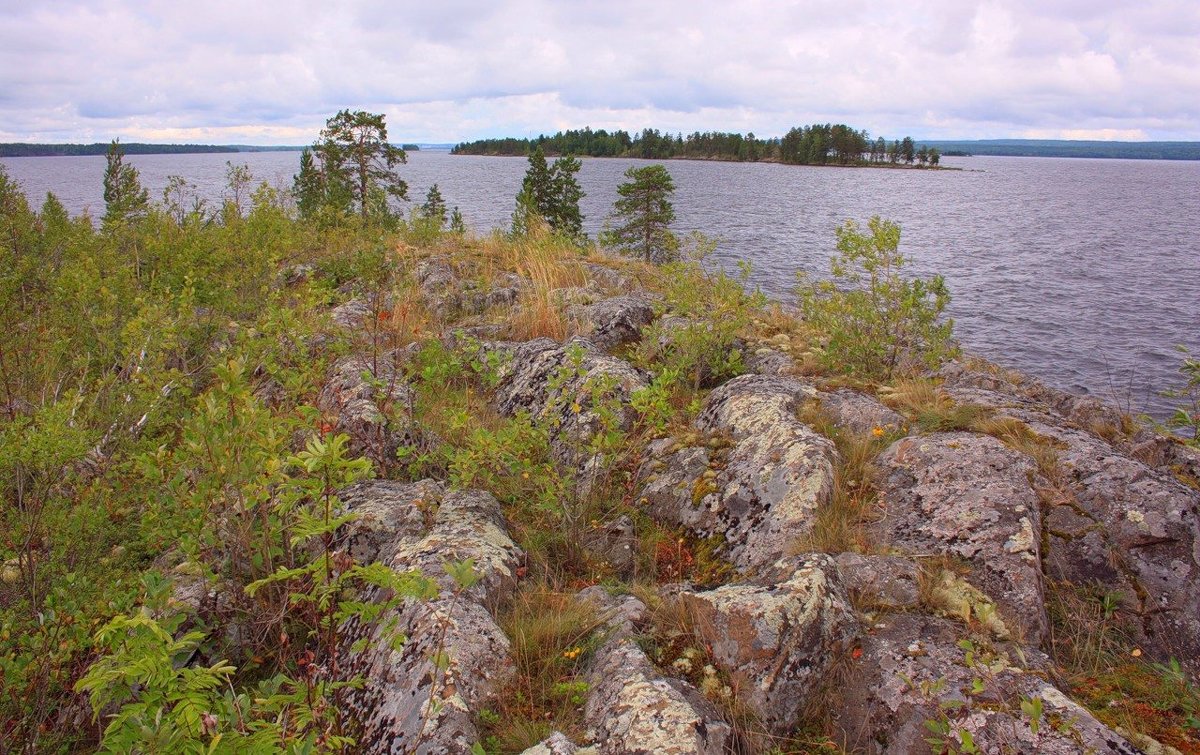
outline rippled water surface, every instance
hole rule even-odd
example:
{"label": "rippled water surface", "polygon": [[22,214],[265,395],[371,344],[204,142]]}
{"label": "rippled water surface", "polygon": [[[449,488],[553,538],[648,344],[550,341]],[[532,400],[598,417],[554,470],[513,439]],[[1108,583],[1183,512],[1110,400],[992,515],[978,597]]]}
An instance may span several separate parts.
{"label": "rippled water surface", "polygon": [[[845,169],[681,161],[666,163],[676,182],[677,231],[698,230],[722,240],[716,256],[727,265],[744,258],[753,262],[755,282],[774,297],[789,299],[797,269],[823,275],[834,247],[834,230],[843,220],[879,214],[902,223],[901,247],[919,274],[943,273],[952,292],[956,332],[966,348],[1067,389],[1090,392],[1128,408],[1165,416],[1171,403],[1156,392],[1179,383],[1177,343],[1200,353],[1200,162],[1187,162],[975,157],[944,160],[963,171]],[[454,157],[441,152],[419,152],[401,169],[417,201],[434,181],[477,231],[507,224],[526,164],[523,158]],[[248,164],[255,177],[286,186],[298,168],[298,153],[251,153],[236,155],[158,155],[129,157],[152,192],[160,192],[170,174],[182,175],[210,197],[219,198],[227,159]],[[103,157],[6,159],[2,162],[33,199],[53,190],[72,212],[102,213]],[[584,158],[581,174],[587,230],[594,235],[609,211],[624,170],[643,161]]]}

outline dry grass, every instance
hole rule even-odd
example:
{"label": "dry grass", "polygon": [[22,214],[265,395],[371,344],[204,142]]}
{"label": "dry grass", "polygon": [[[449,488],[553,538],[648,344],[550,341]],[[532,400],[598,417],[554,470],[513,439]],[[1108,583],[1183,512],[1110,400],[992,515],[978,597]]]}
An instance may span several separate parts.
{"label": "dry grass", "polygon": [[511,641],[516,677],[498,696],[495,709],[481,713],[480,722],[489,751],[520,752],[535,745],[556,729],[575,741],[584,740],[583,707],[588,691],[584,677],[592,653],[600,641],[600,618],[591,605],[577,600],[574,595],[551,590],[544,585],[535,585],[520,591],[499,617],[499,624]]}
{"label": "dry grass", "polygon": [[484,242],[484,250],[490,265],[496,266],[484,274],[494,278],[499,274],[495,270],[515,272],[528,282],[509,318],[509,336],[520,341],[545,336],[561,341],[571,334],[571,326],[555,293],[559,289],[585,286],[586,277],[579,263],[580,254],[577,249],[560,241],[542,229],[531,233],[528,237],[513,241],[495,237]]}
{"label": "dry grass", "polygon": [[939,388],[936,382],[922,378],[898,381],[892,388],[880,388],[879,395],[886,404],[906,415],[925,432],[969,431],[979,422],[991,416],[992,410],[987,407],[974,404],[957,402]]}
{"label": "dry grass", "polygon": [[876,493],[873,483],[875,458],[895,437],[889,434],[859,433],[836,426],[831,416],[821,408],[818,401],[806,403],[800,414],[800,420],[834,442],[839,457],[834,469],[834,482],[829,501],[819,509],[812,530],[796,542],[793,548],[796,553],[811,552],[871,552],[878,544],[866,533],[866,527],[877,515]]}

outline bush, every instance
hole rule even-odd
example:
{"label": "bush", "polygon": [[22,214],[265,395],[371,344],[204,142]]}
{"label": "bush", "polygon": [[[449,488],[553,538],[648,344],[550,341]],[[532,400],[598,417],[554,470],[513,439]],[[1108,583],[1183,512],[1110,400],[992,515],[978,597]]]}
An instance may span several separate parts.
{"label": "bush", "polygon": [[847,371],[860,377],[890,379],[900,367],[935,366],[955,351],[951,341],[952,320],[940,318],[951,297],[940,275],[927,280],[903,278],[902,270],[908,261],[898,253],[900,225],[875,216],[869,221],[867,233],[855,221],[848,221],[837,230],[837,254],[831,262],[832,280],[810,283],[802,272],[800,278],[799,300],[806,320],[826,337],[823,359],[827,367]]}

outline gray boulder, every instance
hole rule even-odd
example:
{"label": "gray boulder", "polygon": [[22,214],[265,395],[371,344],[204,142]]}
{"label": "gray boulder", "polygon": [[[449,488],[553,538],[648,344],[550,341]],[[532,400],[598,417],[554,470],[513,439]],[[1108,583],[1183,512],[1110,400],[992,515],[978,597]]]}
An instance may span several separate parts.
{"label": "gray boulder", "polygon": [[639,341],[644,327],[651,323],[656,315],[651,301],[639,296],[619,296],[602,300],[592,304],[570,306],[567,311],[568,317],[582,325],[584,335],[600,350],[609,351],[618,346]]}
{"label": "gray boulder", "polygon": [[729,381],[711,393],[694,425],[702,432],[729,438],[732,444],[718,452],[711,448],[681,448],[672,440],[651,447],[651,457],[642,470],[643,487],[639,496],[657,518],[688,527],[701,536],[723,535],[729,560],[738,568],[769,566],[787,553],[796,540],[811,530],[817,509],[830,499],[836,453],[833,443],[799,421],[795,415],[804,401],[815,394],[813,387],[795,379],[747,374]]}
{"label": "gray boulder", "polygon": [[[959,749],[967,735],[981,753],[1075,754],[1080,752],[1135,754],[1140,751],[1030,669],[1023,668],[1005,649],[990,649],[980,644],[969,650],[958,644],[965,638],[962,627],[946,620],[911,614],[895,614],[865,637],[860,657],[840,683],[834,720],[836,738],[851,752],[904,754],[931,751],[927,739],[940,738]],[[1035,705],[1042,706],[1035,733],[1031,723]],[[1046,662],[1036,651],[1025,651],[1031,660]],[[1022,699],[1030,706],[1022,710]]]}
{"label": "gray boulder", "polygon": [[[631,393],[647,385],[646,376],[625,361],[603,354],[587,340],[576,338],[561,346],[546,338],[517,345],[489,344],[483,348],[505,351],[507,367],[495,392],[499,410],[510,416],[523,411],[553,427],[552,448],[557,460],[568,465],[586,467],[593,459],[588,444],[611,423],[612,428],[629,429],[635,415],[629,404]],[[592,399],[598,392],[604,405],[597,405]]]}
{"label": "gray boulder", "polygon": [[1040,552],[1042,529],[1039,497],[1029,482],[1036,470],[1031,460],[992,437],[968,433],[942,433],[898,440],[880,455],[877,487],[887,515],[872,527],[876,538],[903,552],[944,554],[961,558],[971,566],[967,580],[999,605],[1005,627],[1034,645],[1039,645],[1048,630]]}
{"label": "gray boulder", "polygon": [[711,650],[714,663],[727,673],[743,699],[773,734],[785,735],[796,726],[806,705],[811,702],[810,693],[818,689],[835,663],[852,649],[859,637],[859,625],[838,576],[837,566],[829,556],[816,555],[788,560],[774,566],[770,577],[753,582],[728,585],[704,592],[681,592],[679,597],[695,619],[696,631]]}
{"label": "gray boulder", "polygon": [[1144,433],[1129,436],[1110,433],[1111,441],[1095,431],[1113,427],[1120,415],[1097,409],[1095,399],[1083,400],[1007,373],[961,370],[948,376],[949,394],[991,408],[997,416],[1020,421],[1052,449],[1056,458],[1052,495],[1046,497],[1043,521],[1048,537],[1044,565],[1049,578],[1119,596],[1124,631],[1156,660],[1179,659],[1194,681],[1200,679],[1200,491],[1180,481],[1193,479],[1188,470],[1200,469],[1200,457],[1169,440],[1157,442]]}
{"label": "gray boulder", "polygon": [[589,736],[601,754],[724,755],[733,746],[732,729],[722,718],[716,707],[691,685],[681,680],[664,677],[646,656],[633,637],[634,623],[645,611],[645,606],[632,597],[611,598],[601,590],[590,589],[580,596],[591,600],[609,616],[607,641],[595,654],[589,677],[591,692],[585,708],[585,720],[589,728]]}
{"label": "gray boulder", "polygon": [[[345,703],[364,724],[359,743],[362,752],[467,753],[480,737],[473,719],[511,679],[514,672],[510,643],[487,610],[515,587],[517,567],[524,555],[508,535],[497,500],[485,491],[448,491],[440,484],[429,480],[407,485],[385,480],[361,483],[338,493],[345,507],[360,516],[338,533],[337,546],[361,559],[380,559],[398,573],[416,572],[437,583],[442,594],[437,599],[426,601],[407,599],[390,614],[366,626],[353,619],[344,626],[339,658],[344,671],[363,678],[363,687],[346,691]],[[445,563],[470,559],[480,580],[468,589],[460,589],[443,567]],[[389,596],[372,589],[363,599],[380,602]],[[401,636],[408,639],[396,649],[393,640]]]}
{"label": "gray boulder", "polygon": [[[411,440],[411,429],[407,422],[396,419],[404,416],[414,395],[400,371],[399,364],[402,358],[399,354],[387,354],[374,360],[364,355],[351,356],[337,363],[317,399],[317,407],[326,414],[335,417],[334,431],[349,436],[349,448],[352,454],[369,457],[378,467],[385,469],[395,464],[397,447]],[[374,375],[370,382],[363,375]]]}

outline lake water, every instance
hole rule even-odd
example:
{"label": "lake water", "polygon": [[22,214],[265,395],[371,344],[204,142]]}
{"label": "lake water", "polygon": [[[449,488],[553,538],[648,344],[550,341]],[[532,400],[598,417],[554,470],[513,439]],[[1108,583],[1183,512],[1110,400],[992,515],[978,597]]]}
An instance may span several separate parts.
{"label": "lake water", "polygon": [[[774,297],[789,300],[797,269],[824,275],[835,244],[835,228],[847,218],[864,220],[874,213],[902,223],[901,249],[917,274],[943,273],[954,297],[950,307],[959,339],[970,350],[1069,390],[1094,394],[1129,409],[1165,417],[1171,404],[1157,392],[1179,384],[1177,343],[1200,353],[1200,162],[977,157],[943,159],[963,171],[871,170],[687,161],[666,162],[676,184],[677,231],[698,230],[721,239],[716,258],[730,267],[740,258],[753,262],[755,282]],[[469,226],[480,231],[507,225],[527,162],[522,158],[471,157],[430,151],[411,153],[402,171],[415,203],[435,181],[449,204],[459,206]],[[129,156],[153,196],[172,174],[183,176],[213,200],[220,196],[227,159],[248,165],[256,178],[287,187],[298,168],[298,153]],[[2,163],[35,202],[53,190],[71,211],[101,215],[104,157],[6,158]],[[586,230],[593,235],[602,227],[626,168],[644,161],[584,158],[580,177]]]}

